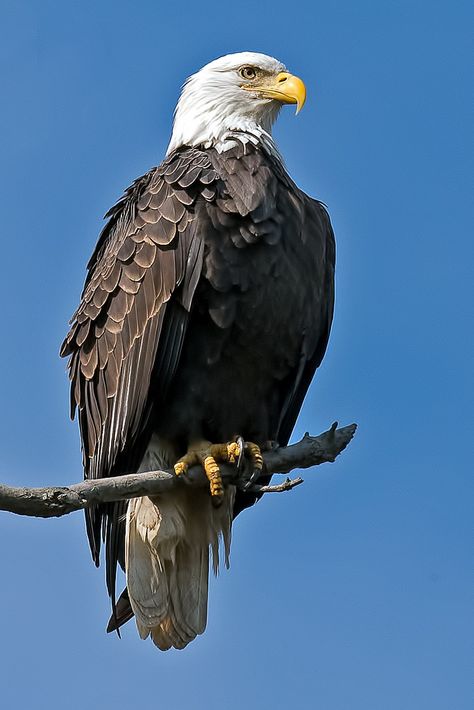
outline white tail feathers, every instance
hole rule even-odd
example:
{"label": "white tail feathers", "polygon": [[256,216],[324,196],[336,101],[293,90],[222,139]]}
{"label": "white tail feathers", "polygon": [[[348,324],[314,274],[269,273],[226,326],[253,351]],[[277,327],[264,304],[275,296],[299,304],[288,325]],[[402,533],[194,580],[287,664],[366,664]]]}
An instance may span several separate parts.
{"label": "white tail feathers", "polygon": [[126,572],[128,593],[141,639],[151,635],[153,642],[163,651],[172,647],[182,649],[199,634],[206,628],[209,566],[209,546],[212,550],[214,572],[218,571],[219,537],[223,539],[226,567],[229,559],[233,504],[236,490],[232,485],[226,489],[222,505],[218,508],[213,508],[208,490],[184,487],[155,498],[145,497],[131,500],[128,506],[126,525]]}

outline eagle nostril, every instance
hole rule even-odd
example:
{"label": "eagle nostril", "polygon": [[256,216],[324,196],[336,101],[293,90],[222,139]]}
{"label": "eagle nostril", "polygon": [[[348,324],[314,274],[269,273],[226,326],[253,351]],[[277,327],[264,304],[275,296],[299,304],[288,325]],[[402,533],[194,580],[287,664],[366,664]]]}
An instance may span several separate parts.
{"label": "eagle nostril", "polygon": [[286,82],[288,77],[286,76],[284,76],[279,78],[278,83],[282,83]]}

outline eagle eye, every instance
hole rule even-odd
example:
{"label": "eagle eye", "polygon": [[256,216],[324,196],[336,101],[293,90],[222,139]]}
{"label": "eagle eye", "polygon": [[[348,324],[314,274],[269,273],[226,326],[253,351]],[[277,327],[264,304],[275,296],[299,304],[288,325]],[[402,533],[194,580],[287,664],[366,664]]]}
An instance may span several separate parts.
{"label": "eagle eye", "polygon": [[251,80],[255,79],[256,75],[256,72],[253,66],[244,66],[239,69],[239,73],[243,79],[247,80]]}

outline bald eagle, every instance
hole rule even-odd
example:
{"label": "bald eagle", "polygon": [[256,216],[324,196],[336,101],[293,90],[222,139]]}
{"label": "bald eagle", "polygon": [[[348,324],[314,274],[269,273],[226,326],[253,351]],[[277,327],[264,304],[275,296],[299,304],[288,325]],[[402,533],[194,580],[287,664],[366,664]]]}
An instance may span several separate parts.
{"label": "bald eagle", "polygon": [[[305,85],[273,57],[247,52],[225,56],[208,64],[186,81],[177,105],[170,144],[164,162],[137,179],[113,207],[90,260],[83,294],[60,353],[69,357],[72,418],[77,408],[82,444],[85,479],[95,479],[141,471],[172,468],[180,475],[191,465],[201,462],[209,479],[209,489],[181,486],[163,495],[97,506],[86,511],[87,532],[93,559],[98,566],[102,536],[105,540],[107,585],[113,611],[108,630],[117,629],[135,615],[140,637],[150,636],[159,649],[183,648],[206,627],[210,549],[216,571],[220,537],[228,560],[232,520],[240,511],[256,502],[256,494],[223,485],[218,463],[235,461],[244,450],[256,473],[262,472],[261,446],[270,439],[286,446],[310,382],[325,353],[333,314],[335,246],[332,228],[325,206],[303,193],[289,177],[273,139],[271,129],[282,104],[295,104],[299,111],[305,100]],[[116,603],[115,592],[117,564],[126,572],[126,588]]]}

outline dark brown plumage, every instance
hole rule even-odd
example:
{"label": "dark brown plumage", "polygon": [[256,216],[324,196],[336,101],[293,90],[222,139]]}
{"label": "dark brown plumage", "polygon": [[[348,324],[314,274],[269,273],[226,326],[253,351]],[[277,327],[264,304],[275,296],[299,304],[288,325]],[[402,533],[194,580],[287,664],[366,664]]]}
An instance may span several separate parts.
{"label": "dark brown plumage", "polygon": [[[69,356],[72,413],[78,408],[86,478],[100,478],[137,470],[152,434],[167,442],[169,464],[185,453],[191,439],[198,437],[225,442],[237,434],[260,443],[270,439],[287,444],[306,392],[326,348],[333,313],[334,238],[324,205],[301,192],[287,175],[278,159],[270,155],[262,145],[238,144],[224,154],[212,149],[185,148],[172,152],[161,165],[135,181],[111,212],[88,266],[88,275],[80,304],[60,354]],[[124,502],[87,510],[87,529],[93,557],[98,565],[102,527],[105,532],[108,589],[114,603],[117,560],[124,567]],[[132,616],[126,595],[120,601],[112,629]],[[255,501],[255,495],[237,493],[234,514]]]}

